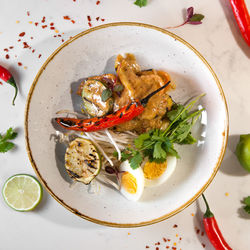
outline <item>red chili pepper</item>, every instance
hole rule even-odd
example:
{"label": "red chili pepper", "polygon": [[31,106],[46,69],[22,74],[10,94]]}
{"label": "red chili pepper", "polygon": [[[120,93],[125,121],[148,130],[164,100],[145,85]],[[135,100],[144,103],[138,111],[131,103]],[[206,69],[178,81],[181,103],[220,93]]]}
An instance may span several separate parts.
{"label": "red chili pepper", "polygon": [[18,91],[18,89],[14,79],[10,72],[5,68],[0,65],[0,79],[1,79],[6,82],[13,86],[15,89],[15,93],[12,103],[12,105],[16,105],[14,104]]}
{"label": "red chili pepper", "polygon": [[248,46],[250,46],[250,18],[248,10],[244,0],[230,0],[230,3],[236,20],[240,29],[242,35],[246,42],[247,42]]}
{"label": "red chili pepper", "polygon": [[79,131],[90,132],[97,131],[102,129],[109,128],[114,126],[125,122],[131,120],[135,117],[141,114],[144,110],[144,108],[147,103],[151,97],[169,85],[170,81],[169,82],[150,94],[146,97],[140,101],[138,100],[132,102],[114,113],[107,115],[103,117],[96,117],[88,119],[65,118],[57,118],[55,119],[57,123],[61,126],[66,129]]}
{"label": "red chili pepper", "polygon": [[215,218],[214,215],[210,210],[209,206],[205,197],[203,193],[202,196],[205,202],[206,206],[206,211],[203,217],[203,221],[206,233],[210,241],[215,248],[217,250],[232,250],[231,246],[230,248],[229,246],[223,237],[221,233]]}

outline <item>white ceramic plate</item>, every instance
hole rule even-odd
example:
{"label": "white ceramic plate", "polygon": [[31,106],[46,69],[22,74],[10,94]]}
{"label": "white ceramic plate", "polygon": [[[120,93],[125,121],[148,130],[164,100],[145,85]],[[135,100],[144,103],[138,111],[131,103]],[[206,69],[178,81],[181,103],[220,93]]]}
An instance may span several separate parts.
{"label": "white ceramic plate", "polygon": [[[94,222],[110,226],[125,227],[141,226],[157,222],[172,216],[189,205],[200,195],[213,179],[219,167],[223,157],[227,141],[228,129],[228,114],[224,95],[219,82],[214,72],[202,56],[190,45],[182,39],[167,31],[153,26],[135,23],[115,23],[97,27],[81,33],[65,43],[50,56],[38,73],[31,88],[27,103],[25,122],[27,149],[30,159],[38,177],[44,186],[55,199],[72,212],[84,218]],[[114,59],[118,53],[134,53],[143,69],[155,68],[167,71],[177,86],[176,90],[171,94],[175,101],[184,102],[191,97],[201,93],[207,93],[202,100],[202,104],[207,110],[207,125],[201,125],[196,128],[196,133],[201,141],[200,146],[181,146],[180,150],[181,158],[178,162],[176,170],[167,183],[161,186],[145,190],[142,200],[138,202],[132,202],[127,200],[118,192],[103,185],[97,186],[94,193],[88,192],[88,187],[80,183],[70,188],[70,182],[64,168],[64,156],[65,148],[50,137],[55,131],[51,121],[57,111],[64,109],[78,109],[76,97],[71,93],[71,89],[75,90],[82,79],[92,75],[114,72]]]}

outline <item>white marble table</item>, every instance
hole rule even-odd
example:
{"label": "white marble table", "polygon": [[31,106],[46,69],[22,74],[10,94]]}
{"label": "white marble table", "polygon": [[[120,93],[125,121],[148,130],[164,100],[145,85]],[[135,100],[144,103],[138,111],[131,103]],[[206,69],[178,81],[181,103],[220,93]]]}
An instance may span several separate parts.
{"label": "white marble table", "polygon": [[[174,0],[149,0],[148,6],[141,9],[133,4],[133,0],[101,0],[98,6],[95,0],[49,0],[34,1],[30,0],[0,0],[1,13],[0,18],[0,64],[10,67],[19,85],[20,93],[16,101],[16,106],[12,107],[10,103],[13,96],[13,90],[8,86],[0,86],[0,99],[1,133],[11,126],[17,128],[19,135],[16,140],[17,148],[9,153],[0,155],[0,187],[9,176],[18,173],[27,173],[34,174],[25,149],[24,130],[24,111],[26,98],[34,77],[45,60],[64,40],[88,28],[87,15],[91,17],[92,27],[104,23],[122,21],[131,21],[147,23],[162,27],[169,26],[181,23],[183,9],[192,6],[199,12],[205,15],[204,23],[198,26],[188,25],[179,28],[172,31],[183,38],[200,51],[212,66],[220,80],[228,102],[230,121],[230,132],[227,150],[221,168],[214,180],[205,192],[225,237],[233,249],[249,249],[250,215],[245,214],[242,209],[241,198],[250,195],[250,175],[241,168],[234,154],[235,147],[240,133],[250,133],[250,97],[250,48],[246,45],[241,37],[226,0],[213,1],[209,0]],[[202,202],[195,202],[182,212],[163,222],[150,226],[131,229],[120,229],[101,226],[88,222],[72,214],[60,205],[45,191],[43,201],[34,212],[24,213],[16,212],[7,207],[1,195],[0,200],[0,249],[66,249],[145,249],[147,245],[152,249],[163,249],[175,247],[179,249],[213,249],[206,237],[201,223],[202,213],[204,207]],[[25,32],[26,41],[31,48],[23,49],[23,44],[18,41],[20,32]],[[49,25],[54,22],[54,30],[47,27],[43,29],[40,25]],[[69,16],[72,20],[65,20],[62,16]],[[45,22],[41,24],[42,16],[46,17]],[[15,46],[7,52],[3,49]],[[163,237],[171,241],[164,242]],[[40,22],[37,27],[34,22]],[[59,34],[63,37],[53,37]],[[18,67],[18,61],[23,64]],[[6,60],[6,53],[10,58]],[[95,17],[100,17],[98,22]],[[247,3],[250,8],[250,0]]]}

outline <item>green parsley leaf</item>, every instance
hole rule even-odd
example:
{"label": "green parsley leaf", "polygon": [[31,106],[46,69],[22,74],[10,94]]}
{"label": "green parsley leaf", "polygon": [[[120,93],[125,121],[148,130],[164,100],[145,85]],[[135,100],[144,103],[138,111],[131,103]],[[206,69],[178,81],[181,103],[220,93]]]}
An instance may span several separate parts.
{"label": "green parsley leaf", "polygon": [[108,89],[105,89],[102,91],[101,98],[102,101],[105,102],[112,96],[112,91],[111,90],[107,88]]}
{"label": "green parsley leaf", "polygon": [[135,147],[139,149],[142,148],[143,145],[146,140],[150,138],[150,135],[147,133],[146,133],[139,135],[134,141]]}
{"label": "green parsley leaf", "polygon": [[146,6],[147,4],[147,0],[137,0],[133,3],[136,5],[140,7]]}
{"label": "green parsley leaf", "polygon": [[8,142],[8,140],[12,140],[16,138],[17,134],[17,132],[16,132],[11,128],[9,128],[4,136],[0,134],[0,152],[3,153],[4,153],[10,150],[15,146],[14,143],[10,142]]}
{"label": "green parsley leaf", "polygon": [[250,214],[250,196],[249,196],[245,198],[244,197],[243,204],[244,204],[247,205],[243,207],[246,212]]}
{"label": "green parsley leaf", "polygon": [[165,158],[165,160],[167,155],[166,152],[162,147],[162,143],[164,142],[159,141],[155,143],[154,148],[153,154],[153,158],[159,159],[160,158]]}
{"label": "green parsley leaf", "polygon": [[138,151],[136,151],[134,155],[129,160],[130,165],[132,169],[137,169],[140,165],[141,164],[143,159],[141,153]]}
{"label": "green parsley leaf", "polygon": [[189,21],[194,22],[199,22],[204,19],[204,15],[200,14],[194,14],[189,20]]}

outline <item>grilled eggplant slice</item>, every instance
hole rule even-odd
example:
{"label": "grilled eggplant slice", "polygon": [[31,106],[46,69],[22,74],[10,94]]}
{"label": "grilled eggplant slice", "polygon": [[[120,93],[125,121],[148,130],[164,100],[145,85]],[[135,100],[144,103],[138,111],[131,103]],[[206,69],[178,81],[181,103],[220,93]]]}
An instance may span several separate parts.
{"label": "grilled eggplant slice", "polygon": [[104,83],[98,80],[94,79],[90,79],[86,81],[85,82],[82,89],[82,94],[83,102],[85,109],[87,113],[94,117],[99,117],[103,116],[112,111],[114,102],[112,97],[109,98],[105,101],[102,100],[102,92],[108,89]]}
{"label": "grilled eggplant slice", "polygon": [[75,180],[83,183],[88,184],[97,176],[100,171],[101,167],[101,158],[99,153],[97,149],[93,143],[89,140],[81,138],[77,138],[72,141],[66,151],[65,158],[65,167],[70,177]]}

